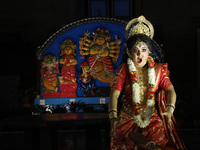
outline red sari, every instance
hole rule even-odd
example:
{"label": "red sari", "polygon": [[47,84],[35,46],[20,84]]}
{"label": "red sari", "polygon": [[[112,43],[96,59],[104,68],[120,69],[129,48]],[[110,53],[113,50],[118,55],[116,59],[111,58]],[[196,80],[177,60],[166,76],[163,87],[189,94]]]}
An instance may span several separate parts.
{"label": "red sari", "polygon": [[158,107],[155,107],[155,111],[154,111],[150,120],[150,124],[146,128],[142,128],[138,127],[134,120],[133,113],[132,90],[132,84],[127,64],[122,64],[117,71],[115,80],[114,80],[112,88],[121,92],[123,91],[123,105],[119,113],[115,131],[111,139],[111,149],[114,150],[141,150],[128,136],[130,132],[138,132],[142,134],[150,140],[156,142],[157,145],[164,149],[186,149],[184,143],[180,138],[174,117],[172,117],[173,122],[172,124],[173,130],[170,130],[167,126],[166,118],[159,113],[165,112],[166,101],[165,96],[164,90],[169,87],[173,86],[169,78],[169,73],[167,64],[156,63],[155,67],[156,79],[156,84],[155,88]]}

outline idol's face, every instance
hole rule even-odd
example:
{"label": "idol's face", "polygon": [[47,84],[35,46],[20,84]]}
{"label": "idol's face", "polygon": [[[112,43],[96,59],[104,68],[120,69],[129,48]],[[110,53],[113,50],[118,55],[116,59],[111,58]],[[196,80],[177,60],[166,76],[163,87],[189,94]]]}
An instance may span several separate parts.
{"label": "idol's face", "polygon": [[89,68],[90,69],[88,65],[84,66],[83,68],[85,72],[89,72]]}
{"label": "idol's face", "polygon": [[145,66],[147,62],[149,55],[149,50],[147,45],[143,42],[138,42],[132,49],[132,59],[136,67],[140,68]]}
{"label": "idol's face", "polygon": [[102,45],[105,43],[105,38],[100,36],[98,38],[97,36],[96,43],[101,46]]}
{"label": "idol's face", "polygon": [[68,46],[64,48],[64,52],[67,56],[68,55],[72,54],[73,51],[71,47]]}
{"label": "idol's face", "polygon": [[98,63],[97,61],[93,68],[97,73],[98,73],[104,70],[104,66],[102,62],[99,61]]}
{"label": "idol's face", "polygon": [[49,60],[47,62],[46,60],[45,66],[47,66],[49,68],[53,68],[54,64],[53,61]]}

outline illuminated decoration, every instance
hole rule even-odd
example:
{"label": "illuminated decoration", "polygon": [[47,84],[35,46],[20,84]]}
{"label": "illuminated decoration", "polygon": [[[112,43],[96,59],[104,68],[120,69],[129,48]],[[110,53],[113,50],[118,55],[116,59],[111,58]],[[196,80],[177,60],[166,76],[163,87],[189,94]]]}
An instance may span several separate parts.
{"label": "illuminated decoration", "polygon": [[[102,97],[104,98],[109,96],[110,90],[110,86],[114,77],[116,71],[122,60],[123,52],[125,48],[123,43],[125,43],[126,39],[124,33],[126,23],[120,20],[112,18],[90,18],[79,20],[64,26],[47,39],[42,45],[38,47],[37,56],[36,54],[39,64],[42,61],[44,56],[49,54],[53,55],[57,58],[58,62],[57,85],[57,96],[49,97],[44,97],[44,86],[40,80],[42,75],[38,71],[37,76],[37,80],[39,83],[37,87],[40,92],[40,96],[36,97],[39,99],[44,100],[46,104],[58,104],[57,102],[62,104],[66,103],[66,98],[71,98],[77,102],[79,100],[83,100],[84,97],[92,97],[92,98],[96,104],[95,98]],[[101,46],[93,42],[99,42],[102,38],[97,37],[104,37],[105,41],[102,47],[102,53],[97,54],[96,50]],[[88,79],[84,78],[88,75],[83,75],[84,63],[85,61],[89,66],[89,71],[90,77]],[[75,63],[71,67],[67,66],[70,64],[68,62]],[[89,88],[91,88],[93,92],[88,93]],[[88,86],[85,86],[85,82],[87,82]],[[93,57],[95,61],[91,62]],[[80,39],[84,38],[85,42]],[[81,55],[83,51],[85,54]],[[81,46],[85,48],[81,49]],[[98,39],[97,41],[94,39]],[[96,52],[96,54],[92,54]]]}

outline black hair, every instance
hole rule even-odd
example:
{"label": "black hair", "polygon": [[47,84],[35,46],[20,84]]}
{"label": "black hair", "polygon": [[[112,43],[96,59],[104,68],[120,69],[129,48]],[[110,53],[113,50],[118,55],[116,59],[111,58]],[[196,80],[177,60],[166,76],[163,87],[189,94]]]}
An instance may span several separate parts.
{"label": "black hair", "polygon": [[127,45],[128,50],[131,51],[131,50],[135,44],[136,42],[140,42],[140,41],[145,43],[148,47],[148,48],[150,51],[151,53],[152,49],[152,46],[151,39],[147,36],[143,34],[137,34],[133,36],[132,36],[128,39],[126,43]]}
{"label": "black hair", "polygon": [[[150,52],[150,54],[149,54],[155,61],[156,62],[163,62],[164,60],[163,52],[159,45],[152,39],[146,35],[144,34],[136,34],[132,36],[127,40],[126,44],[129,52],[131,54],[132,49],[136,42],[140,42],[140,41],[144,42],[147,46]],[[122,62],[125,62],[128,57],[127,52],[126,54],[126,50],[125,49],[124,55],[122,59]]]}

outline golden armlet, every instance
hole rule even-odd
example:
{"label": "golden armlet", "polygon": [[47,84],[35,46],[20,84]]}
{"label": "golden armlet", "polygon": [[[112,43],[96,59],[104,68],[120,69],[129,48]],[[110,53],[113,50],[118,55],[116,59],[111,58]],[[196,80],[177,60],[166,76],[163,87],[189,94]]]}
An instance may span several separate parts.
{"label": "golden armlet", "polygon": [[166,110],[166,111],[171,113],[172,115],[175,109],[175,106],[172,104],[168,104]]}

